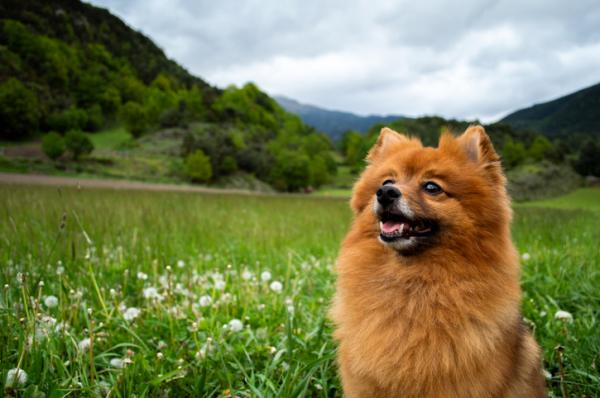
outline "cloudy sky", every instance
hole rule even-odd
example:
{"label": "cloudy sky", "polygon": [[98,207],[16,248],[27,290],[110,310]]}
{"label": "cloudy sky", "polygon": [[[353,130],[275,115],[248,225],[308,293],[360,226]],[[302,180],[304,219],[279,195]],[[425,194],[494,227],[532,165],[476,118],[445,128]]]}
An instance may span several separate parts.
{"label": "cloudy sky", "polygon": [[600,2],[593,0],[564,1],[560,0],[456,1],[431,0],[427,1],[355,0],[333,1],[221,0],[92,0],[93,4],[105,7],[154,40],[168,55],[193,73],[220,87],[253,81],[270,94],[284,95],[305,103],[363,114],[400,114],[414,116],[429,114],[493,121],[514,110],[563,95],[600,81]]}

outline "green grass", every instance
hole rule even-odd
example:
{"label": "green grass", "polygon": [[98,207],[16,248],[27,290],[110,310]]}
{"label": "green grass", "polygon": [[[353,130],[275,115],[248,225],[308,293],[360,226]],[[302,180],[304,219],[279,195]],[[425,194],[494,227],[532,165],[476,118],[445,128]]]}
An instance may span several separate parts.
{"label": "green grass", "polygon": [[600,188],[581,188],[566,195],[554,198],[531,202],[524,203],[523,206],[530,206],[565,209],[583,209],[595,211],[600,211]]}
{"label": "green grass", "polygon": [[96,150],[113,150],[119,148],[119,146],[123,144],[131,139],[131,134],[122,127],[117,127],[93,133],[88,133],[88,136],[91,140]]}
{"label": "green grass", "polygon": [[[341,239],[349,226],[351,216],[346,200],[305,197],[226,195],[64,189],[0,185],[0,281],[4,286],[0,299],[0,392],[31,397],[42,391],[49,397],[68,395],[77,396],[151,396],[325,397],[341,396],[335,363],[335,348],[326,314],[334,283],[332,268]],[[599,214],[595,212],[518,206],[515,213],[514,236],[521,252],[529,255],[523,262],[524,312],[544,350],[545,368],[553,375],[548,383],[554,396],[562,396],[561,386],[572,396],[598,396],[600,375],[595,365],[600,352],[599,319],[600,294]],[[29,374],[27,382],[17,389],[5,385],[7,371],[18,366]],[[573,313],[572,324],[553,319],[558,309]],[[51,295],[58,298],[58,306],[48,309],[44,300]],[[243,330],[235,331],[229,324],[234,318],[243,322]],[[94,340],[91,349],[77,347],[86,337]],[[135,319],[125,319],[133,307],[141,311]],[[281,293],[269,287],[274,280],[283,284]],[[211,296],[210,306],[200,306],[201,296]],[[271,272],[271,280],[261,281],[263,271]],[[556,346],[562,346],[561,360]],[[560,366],[564,367],[562,384]]]}

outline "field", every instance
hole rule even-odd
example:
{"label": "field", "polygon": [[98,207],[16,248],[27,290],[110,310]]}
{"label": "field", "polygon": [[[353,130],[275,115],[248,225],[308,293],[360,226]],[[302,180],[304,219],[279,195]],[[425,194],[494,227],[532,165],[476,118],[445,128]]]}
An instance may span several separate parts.
{"label": "field", "polygon": [[[345,200],[334,198],[205,194],[16,186],[0,185],[0,281],[3,286],[0,298],[0,392],[10,396],[125,396],[318,397],[341,396],[335,365],[335,346],[331,338],[327,311],[334,280],[332,269],[339,243],[349,225],[351,215]],[[516,207],[514,238],[523,257],[524,316],[544,349],[544,365],[552,396],[594,397],[600,395],[600,374],[596,365],[600,351],[600,229],[600,189],[579,191],[571,198]],[[569,312],[573,318],[554,319],[558,310]]]}

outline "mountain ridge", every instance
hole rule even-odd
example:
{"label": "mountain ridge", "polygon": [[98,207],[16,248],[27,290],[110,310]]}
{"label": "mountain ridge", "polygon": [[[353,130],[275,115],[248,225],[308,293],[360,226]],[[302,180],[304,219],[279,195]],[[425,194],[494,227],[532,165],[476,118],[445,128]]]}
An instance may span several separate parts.
{"label": "mountain ridge", "polygon": [[336,110],[331,110],[310,104],[306,104],[282,95],[274,95],[273,98],[286,110],[297,115],[307,124],[318,130],[326,133],[335,141],[339,140],[344,132],[349,130],[353,130],[365,133],[375,124],[384,123],[389,123],[396,120],[406,118],[401,115],[371,115],[363,116],[355,114],[351,112]]}
{"label": "mountain ridge", "polygon": [[514,111],[503,118],[499,121],[509,124],[514,128],[536,130],[552,138],[559,138],[578,133],[592,135],[600,138],[600,82],[563,96]]}

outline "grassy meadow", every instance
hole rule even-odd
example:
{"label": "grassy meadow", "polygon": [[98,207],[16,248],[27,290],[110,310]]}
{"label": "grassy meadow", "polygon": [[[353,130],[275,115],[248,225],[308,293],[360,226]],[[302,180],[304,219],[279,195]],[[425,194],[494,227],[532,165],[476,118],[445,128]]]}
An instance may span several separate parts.
{"label": "grassy meadow", "polygon": [[[333,265],[341,238],[349,226],[351,215],[345,199],[316,197],[228,195],[35,187],[0,185],[0,396],[113,396],[322,397],[341,396],[327,311],[334,284]],[[600,352],[600,228],[600,189],[578,191],[572,198],[516,206],[514,237],[523,258],[524,315],[544,350],[544,365],[552,396],[594,397],[600,395],[600,376],[597,363]],[[559,320],[555,316],[558,310],[570,313]]]}

